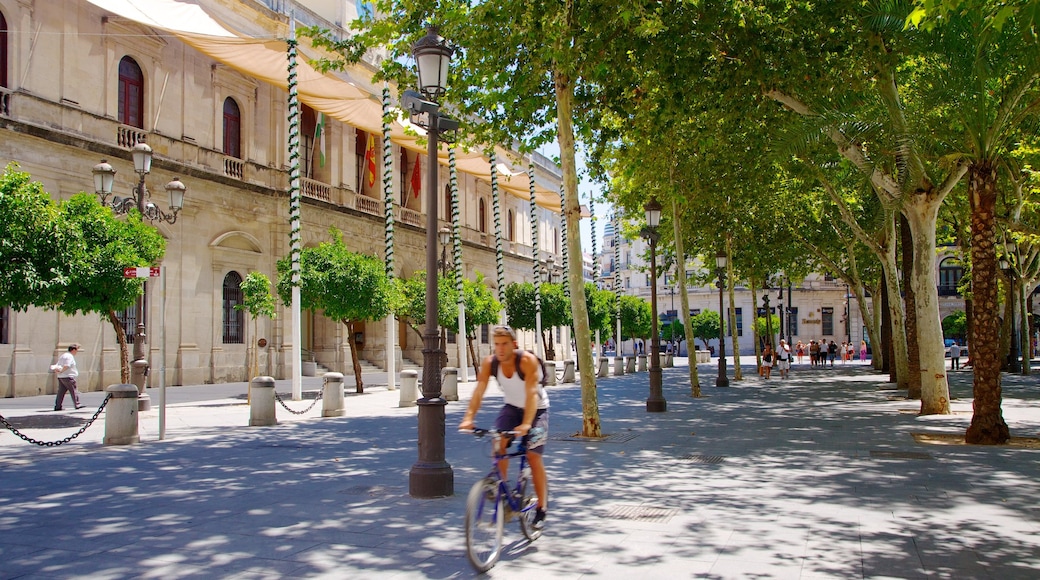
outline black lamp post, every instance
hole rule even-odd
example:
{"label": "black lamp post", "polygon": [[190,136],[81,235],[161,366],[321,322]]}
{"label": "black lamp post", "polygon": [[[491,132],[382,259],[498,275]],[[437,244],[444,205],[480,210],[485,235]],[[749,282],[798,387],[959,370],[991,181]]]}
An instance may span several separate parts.
{"label": "black lamp post", "polygon": [[773,331],[771,321],[771,309],[769,292],[770,290],[768,280],[764,284],[764,288],[765,292],[763,296],[763,302],[766,320],[767,344],[769,344],[772,349],[773,345]]}
{"label": "black lamp post", "polygon": [[845,301],[845,326],[846,342],[851,344],[851,324],[850,320],[851,312],[851,301],[850,288],[848,284],[846,284]]}
{"label": "black lamp post", "polygon": [[[163,221],[171,224],[175,223],[183,206],[186,186],[176,177],[165,185],[169,198],[169,213],[163,211],[150,201],[150,194],[145,184],[145,178],[149,174],[152,160],[152,150],[143,137],[130,149],[136,171],[140,178],[131,196],[124,198],[115,195],[110,203],[107,197],[113,193],[115,170],[105,159],[92,168],[95,190],[102,203],[109,206],[115,214],[125,214],[136,209],[143,218],[152,221]],[[143,290],[137,298],[135,311],[136,325],[134,336],[134,350],[131,365],[131,381],[139,390],[139,412],[151,409],[150,398],[144,390],[149,367],[144,347],[146,340],[145,309],[145,294]]]}
{"label": "black lamp post", "polygon": [[1016,373],[1021,372],[1021,364],[1019,350],[1019,337],[1017,331],[1015,308],[1017,297],[1015,289],[1015,281],[1016,277],[1014,259],[1016,248],[1015,242],[1007,239],[1004,244],[1005,252],[1000,264],[1001,268],[1006,271],[1009,281],[1011,299],[1007,308],[1010,319],[1010,347],[1008,365],[1009,372]]}
{"label": "black lamp post", "polygon": [[718,374],[715,385],[717,387],[729,387],[729,382],[726,373],[726,364],[725,359],[726,355],[725,346],[726,320],[723,302],[723,295],[725,287],[724,280],[725,270],[727,263],[727,256],[725,252],[720,251],[716,257],[716,264],[718,272],[719,301],[720,307],[720,350],[718,364]]}
{"label": "black lamp post", "polygon": [[783,291],[782,278],[779,282],[779,289],[777,299],[777,308],[779,316],[779,340],[785,340],[785,321],[789,315],[789,312],[785,317],[785,310],[783,300]]}
{"label": "black lamp post", "polygon": [[411,90],[402,95],[402,105],[414,115],[425,116],[424,122],[420,122],[427,130],[428,153],[427,193],[426,285],[426,324],[424,336],[422,384],[422,396],[418,401],[418,459],[409,472],[409,488],[411,496],[421,498],[447,497],[453,494],[453,471],[445,459],[445,401],[441,392],[441,369],[442,353],[438,338],[438,282],[437,278],[438,212],[438,136],[441,129],[454,129],[458,123],[441,117],[437,99],[444,94],[449,64],[454,49],[437,33],[437,28],[429,26],[425,36],[414,44],[413,53],[417,64],[420,95]]}
{"label": "black lamp post", "polygon": [[[449,263],[447,253],[447,248],[451,241],[452,231],[446,227],[442,227],[438,233],[441,250],[440,265],[440,271],[442,278],[447,279],[449,268]],[[447,329],[440,325],[439,330],[441,368],[447,367],[448,363],[448,358],[446,338]],[[439,296],[439,285],[438,287],[438,298]]]}
{"label": "black lamp post", "polygon": [[667,408],[667,403],[663,395],[662,382],[662,369],[660,363],[660,339],[658,328],[657,285],[656,258],[656,246],[659,236],[657,229],[660,221],[662,205],[653,197],[644,207],[647,225],[642,232],[644,238],[649,242],[651,262],[651,333],[652,337],[651,352],[651,362],[649,371],[650,393],[646,403],[646,412],[665,412]]}

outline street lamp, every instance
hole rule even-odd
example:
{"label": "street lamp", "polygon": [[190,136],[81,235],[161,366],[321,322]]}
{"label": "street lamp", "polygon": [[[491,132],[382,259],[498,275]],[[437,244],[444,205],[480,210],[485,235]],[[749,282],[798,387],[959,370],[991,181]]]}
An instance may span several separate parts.
{"label": "street lamp", "polygon": [[729,387],[729,382],[726,374],[725,351],[725,335],[726,329],[723,302],[723,295],[725,286],[724,281],[725,269],[727,265],[727,254],[723,251],[719,251],[716,257],[716,263],[718,274],[718,278],[720,314],[720,350],[718,364],[718,374],[715,385],[717,387]]}
{"label": "street lamp", "polygon": [[420,116],[418,123],[427,129],[428,162],[427,183],[426,296],[426,325],[424,334],[422,396],[418,401],[418,459],[409,472],[409,495],[420,498],[446,497],[453,494],[453,471],[445,459],[445,401],[441,392],[441,350],[438,339],[438,308],[437,252],[438,236],[438,137],[441,130],[452,130],[458,127],[457,121],[442,117],[437,99],[444,94],[453,48],[439,35],[436,27],[428,26],[426,35],[413,45],[413,53],[417,64],[420,95],[414,91],[406,91],[402,96],[401,104],[414,116]]}
{"label": "street lamp", "polygon": [[[440,267],[441,276],[447,280],[449,269],[449,263],[447,255],[447,249],[452,237],[452,233],[450,229],[446,227],[442,227],[438,233],[441,250]],[[442,369],[448,365],[448,359],[446,338],[446,328],[440,325],[439,329],[440,351],[440,363]],[[439,286],[438,288],[438,298],[439,296]]]}
{"label": "street lamp", "polygon": [[1016,327],[1015,304],[1017,297],[1015,289],[1015,280],[1016,276],[1014,258],[1017,244],[1011,240],[1006,240],[1004,244],[1004,256],[1000,262],[1000,267],[1006,271],[1009,281],[1011,299],[1007,308],[1010,319],[1010,346],[1008,366],[1009,372],[1016,373],[1021,372],[1021,365],[1019,351],[1019,338]]}
{"label": "street lamp", "polygon": [[779,340],[785,340],[785,321],[790,314],[785,312],[783,301],[783,291],[782,278],[778,282],[779,287],[777,299],[777,308],[779,316]]}
{"label": "street lamp", "polygon": [[[169,212],[165,212],[149,200],[151,196],[145,184],[146,177],[150,172],[152,157],[152,149],[146,143],[143,135],[131,150],[135,171],[139,176],[139,180],[130,197],[113,196],[112,201],[108,202],[108,197],[112,195],[116,170],[105,160],[94,166],[92,170],[96,193],[103,204],[109,206],[118,216],[135,210],[145,219],[152,222],[161,221],[171,224],[175,223],[183,206],[186,186],[176,177],[164,186],[169,196]],[[136,328],[133,336],[134,350],[131,365],[131,382],[138,388],[139,396],[138,402],[139,412],[151,409],[150,398],[145,391],[146,378],[149,366],[144,347],[146,339],[144,288],[137,298],[135,310]]]}
{"label": "street lamp", "polygon": [[656,260],[656,245],[659,237],[658,228],[660,222],[662,205],[653,197],[644,207],[647,227],[642,232],[644,238],[648,241],[650,246],[651,268],[651,333],[652,337],[651,352],[651,362],[649,371],[650,393],[646,403],[646,412],[664,412],[667,408],[667,403],[663,395],[662,386],[662,370],[660,364],[660,338],[658,330],[657,283]]}
{"label": "street lamp", "polygon": [[770,291],[768,279],[764,283],[763,303],[765,312],[766,322],[767,342],[772,350],[773,344],[773,334],[771,322],[771,311],[769,291]]}

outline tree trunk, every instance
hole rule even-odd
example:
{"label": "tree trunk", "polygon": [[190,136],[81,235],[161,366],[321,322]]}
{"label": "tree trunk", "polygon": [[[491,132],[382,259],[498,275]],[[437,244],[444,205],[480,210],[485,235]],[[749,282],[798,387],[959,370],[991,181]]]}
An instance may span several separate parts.
{"label": "tree trunk", "polygon": [[543,343],[545,346],[545,360],[550,360],[555,361],[555,351],[552,339],[552,328],[543,329]]}
{"label": "tree trunk", "polygon": [[1026,376],[1031,375],[1032,341],[1032,337],[1034,333],[1033,322],[1033,318],[1029,313],[1033,313],[1033,296],[1032,292],[1026,293],[1024,286],[1022,291],[1025,296],[1025,306],[1023,314],[1022,327],[1025,334],[1023,344],[1022,374]]}
{"label": "tree trunk", "polygon": [[885,228],[886,233],[883,245],[885,249],[881,262],[884,273],[884,279],[888,305],[887,312],[890,318],[890,349],[886,348],[891,371],[894,371],[894,381],[899,389],[908,389],[908,374],[907,344],[905,332],[905,314],[902,307],[902,299],[899,286],[898,269],[896,262],[895,241],[895,220],[893,216],[886,220]]}
{"label": "tree trunk", "polygon": [[672,215],[674,242],[677,264],[677,277],[685,336],[687,337],[689,368],[689,378],[691,386],[691,395],[696,398],[701,396],[701,389],[699,381],[698,367],[695,352],[690,352],[690,346],[695,346],[694,342],[688,338],[693,336],[692,323],[690,315],[689,300],[686,283],[686,259],[682,234],[680,226],[681,222],[680,207],[677,201],[673,198],[672,203]]}
{"label": "tree trunk", "polygon": [[348,333],[348,341],[351,351],[352,366],[354,371],[356,388],[356,393],[364,393],[363,386],[362,370],[360,364],[357,345],[352,321],[343,321],[347,327]]}
{"label": "tree trunk", "polygon": [[[584,290],[580,224],[581,216],[577,185],[577,173],[575,157],[575,141],[573,125],[573,86],[569,75],[558,62],[556,69],[553,73],[557,108],[557,129],[563,178],[564,204],[566,214],[568,255],[572,257],[568,262],[567,280],[569,284],[579,367],[581,371],[582,435],[586,437],[601,437],[601,424],[597,396],[596,373],[591,346],[592,339]],[[572,47],[560,46],[561,54],[566,54]],[[568,9],[572,7],[573,0],[567,0]],[[576,24],[568,22],[569,27]]]}
{"label": "tree trunk", "polygon": [[749,284],[751,295],[752,312],[751,313],[751,324],[752,336],[756,366],[759,375],[761,376],[763,372],[761,356],[761,349],[760,344],[762,341],[758,334],[757,321],[757,305],[758,301],[757,292],[757,285],[755,280],[751,277]]}
{"label": "tree trunk", "polygon": [[970,349],[974,365],[973,396],[973,416],[965,436],[967,444],[1004,444],[1010,439],[1009,429],[1002,416],[999,340],[998,297],[995,212],[997,196],[997,168],[989,163],[977,163],[969,168],[968,194],[971,207],[971,228],[972,292],[974,305],[973,312],[974,323]]}
{"label": "tree trunk", "polygon": [[121,376],[120,380],[122,384],[130,384],[130,368],[129,351],[125,331],[115,312],[116,311],[109,311],[108,316],[109,320],[115,331],[120,350],[120,372]]}
{"label": "tree trunk", "polygon": [[[918,313],[914,289],[911,279],[914,257],[913,238],[907,218],[900,213],[899,218],[902,283],[904,298],[904,313]],[[907,386],[909,399],[922,399],[922,394],[920,352],[918,337],[917,316],[909,315],[904,317],[907,348]]]}
{"label": "tree trunk", "polygon": [[913,267],[911,277],[911,286],[915,295],[921,386],[921,415],[950,414],[949,391],[945,366],[945,350],[938,301],[938,291],[935,280],[936,226],[941,200],[924,192],[911,197],[912,203],[904,205],[903,212],[907,218],[913,237]]}
{"label": "tree trunk", "polygon": [[727,310],[729,314],[729,319],[734,322],[731,326],[731,338],[732,352],[734,359],[734,380],[739,381],[743,379],[740,362],[738,332],[735,315],[735,284],[733,272],[732,249],[732,241],[731,237],[727,236],[726,243],[726,250],[728,258],[727,263],[727,292],[729,300],[729,304]]}
{"label": "tree trunk", "polygon": [[466,338],[468,344],[470,355],[470,359],[472,362],[475,374],[479,374],[481,360],[479,360],[476,354],[474,346],[474,337],[468,336]]}
{"label": "tree trunk", "polygon": [[873,349],[875,356],[881,354],[879,358],[881,363],[879,370],[889,374],[889,383],[897,383],[897,379],[895,366],[892,362],[893,358],[892,321],[887,278],[889,277],[883,271],[881,282],[882,289],[879,294],[881,298],[881,344],[876,345]]}

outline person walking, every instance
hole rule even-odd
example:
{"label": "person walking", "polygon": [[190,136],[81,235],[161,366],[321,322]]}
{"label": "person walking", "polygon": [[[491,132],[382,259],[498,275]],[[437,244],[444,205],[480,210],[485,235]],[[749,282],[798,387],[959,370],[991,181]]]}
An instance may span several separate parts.
{"label": "person walking", "polygon": [[860,348],[859,352],[860,360],[864,362],[867,360],[867,345],[865,340],[861,340]]}
{"label": "person walking", "polygon": [[66,392],[70,393],[76,410],[84,406],[80,402],[76,379],[78,372],[75,356],[81,346],[77,343],[73,343],[69,345],[67,352],[62,354],[59,358],[56,364],[50,368],[56,373],[59,384],[54,406],[54,411],[59,411],[63,410],[63,403]]}
{"label": "person walking", "polygon": [[951,344],[950,349],[951,366],[951,370],[960,370],[960,364],[961,348],[958,344],[957,340],[954,339]]}
{"label": "person walking", "polygon": [[777,365],[782,379],[788,378],[788,375],[792,356],[791,349],[784,339],[781,339],[777,350]]}
{"label": "person walking", "polygon": [[833,368],[835,359],[838,353],[838,346],[832,339],[827,347],[827,353],[829,360],[831,369]]}
{"label": "person walking", "polygon": [[805,346],[803,342],[799,340],[796,345],[796,351],[797,361],[799,365],[803,364],[803,358],[805,354]]}
{"label": "person walking", "polygon": [[767,380],[770,380],[774,354],[772,350],[771,345],[767,342],[764,346],[762,354],[762,366],[759,373]]}

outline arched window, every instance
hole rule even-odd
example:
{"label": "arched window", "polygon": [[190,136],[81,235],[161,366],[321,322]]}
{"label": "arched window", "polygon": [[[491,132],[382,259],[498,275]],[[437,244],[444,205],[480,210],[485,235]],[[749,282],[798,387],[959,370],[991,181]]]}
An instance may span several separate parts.
{"label": "arched window", "polygon": [[123,124],[143,129],[143,109],[144,75],[138,64],[130,56],[124,56],[119,63],[118,94],[118,120]]}
{"label": "arched window", "polygon": [[450,183],[445,185],[444,190],[442,214],[445,221],[452,221],[452,214],[451,210],[452,202],[451,188]]}
{"label": "arched window", "polygon": [[244,312],[236,309],[235,306],[243,304],[243,294],[241,288],[242,278],[237,272],[231,271],[224,277],[222,293],[223,315],[223,344],[244,344]]}
{"label": "arched window", "polygon": [[483,233],[487,233],[486,222],[486,205],[484,199],[480,197],[478,204],[478,226],[479,232]]}
{"label": "arched window", "polygon": [[0,86],[8,88],[8,27],[5,19],[2,13],[0,13]]}
{"label": "arched window", "polygon": [[241,119],[240,108],[233,98],[229,97],[225,99],[223,107],[223,150],[224,154],[232,157],[241,159]]}
{"label": "arched window", "polygon": [[938,294],[941,296],[955,296],[959,293],[957,289],[964,274],[964,270],[955,258],[946,258],[940,263],[939,272],[939,279]]}
{"label": "arched window", "polygon": [[511,208],[507,213],[507,240],[511,242],[516,242],[516,235],[515,224],[516,220],[514,212]]}

